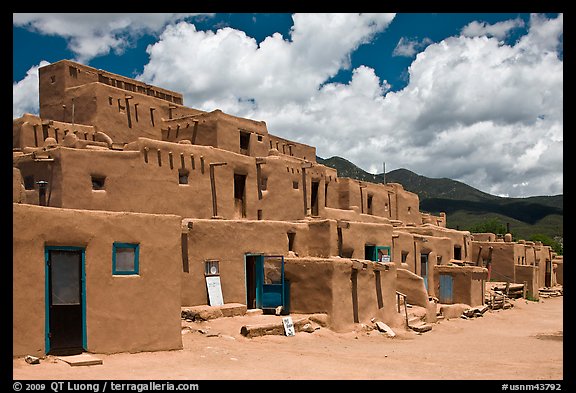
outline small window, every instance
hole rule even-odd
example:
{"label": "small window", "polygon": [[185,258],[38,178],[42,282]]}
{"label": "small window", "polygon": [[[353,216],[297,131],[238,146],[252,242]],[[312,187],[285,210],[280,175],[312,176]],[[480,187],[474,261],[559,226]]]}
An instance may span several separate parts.
{"label": "small window", "polygon": [[26,190],[34,190],[35,186],[34,177],[33,175],[29,175],[24,177],[24,186]]}
{"label": "small window", "polygon": [[373,214],[373,195],[369,194],[367,198],[367,206],[368,214]]}
{"label": "small window", "polygon": [[248,155],[249,153],[250,132],[245,132],[241,131],[240,134],[240,152],[243,154]]}
{"label": "small window", "polygon": [[296,233],[294,232],[289,232],[287,233],[288,239],[288,250],[290,251],[294,251],[294,244]]}
{"label": "small window", "polygon": [[108,97],[109,105],[113,105],[113,97],[110,96]]}
{"label": "small window", "polygon": [[139,245],[130,243],[119,243],[115,242],[113,245],[113,275],[139,275]]}
{"label": "small window", "polygon": [[404,251],[402,251],[401,256],[401,261],[402,263],[406,263],[408,255],[408,252]]}
{"label": "small window", "polygon": [[264,141],[263,140],[263,136],[261,135],[257,135],[257,140],[260,142]]}
{"label": "small window", "polygon": [[261,180],[261,190],[267,190],[267,177],[262,177]]}
{"label": "small window", "polygon": [[56,79],[55,75],[53,75],[50,77],[50,81],[52,84],[55,83]]}
{"label": "small window", "polygon": [[188,170],[184,168],[180,168],[178,171],[179,177],[179,184],[187,185],[188,184],[188,180],[189,172]]}
{"label": "small window", "polygon": [[92,185],[92,189],[95,190],[105,190],[105,179],[107,179],[103,176],[98,176],[92,175],[91,177]]}
{"label": "small window", "polygon": [[408,214],[411,214],[411,208],[409,205],[407,210]]}
{"label": "small window", "polygon": [[299,187],[299,182],[297,181],[293,181],[293,189],[298,189]]}
{"label": "small window", "polygon": [[205,274],[206,276],[210,276],[219,275],[219,261],[217,260],[206,260],[205,263]]}
{"label": "small window", "polygon": [[70,66],[69,67],[69,73],[71,77],[76,78],[77,78],[78,69],[76,67]]}
{"label": "small window", "polygon": [[454,246],[454,259],[456,260],[460,260],[462,259],[461,248],[460,246]]}

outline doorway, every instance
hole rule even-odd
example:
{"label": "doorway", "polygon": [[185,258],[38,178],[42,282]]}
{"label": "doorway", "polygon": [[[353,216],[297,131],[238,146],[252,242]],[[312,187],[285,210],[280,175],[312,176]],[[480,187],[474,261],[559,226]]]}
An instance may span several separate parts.
{"label": "doorway", "polygon": [[544,286],[547,287],[551,287],[552,285],[552,263],[550,260],[546,260],[545,271],[545,281]]}
{"label": "doorway", "polygon": [[234,198],[235,218],[246,218],[246,194],[245,190],[246,180],[246,175],[234,174]]}
{"label": "doorway", "polygon": [[424,284],[427,291],[428,289],[428,258],[429,254],[421,254],[420,259],[421,268],[420,273],[421,276],[424,280]]}
{"label": "doorway", "polygon": [[319,214],[318,194],[319,188],[320,183],[317,181],[312,181],[311,186],[312,186],[311,195],[311,212],[312,216],[318,216]]}
{"label": "doorway", "polygon": [[46,273],[46,354],[69,355],[82,353],[86,346],[85,309],[85,292],[84,249],[77,247],[45,247]]}
{"label": "doorway", "polygon": [[256,267],[262,257],[261,255],[247,254],[245,257],[246,297],[247,304],[247,309],[253,309],[258,308],[256,299],[261,297],[257,295],[257,291],[261,284],[257,286],[257,271]]}

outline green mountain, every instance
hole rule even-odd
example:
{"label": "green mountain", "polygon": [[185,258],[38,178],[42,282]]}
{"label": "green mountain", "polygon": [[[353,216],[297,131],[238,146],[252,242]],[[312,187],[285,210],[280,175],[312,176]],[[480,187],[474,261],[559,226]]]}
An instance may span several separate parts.
{"label": "green mountain", "polygon": [[513,198],[499,197],[483,192],[461,182],[446,178],[430,178],[416,174],[406,169],[399,169],[387,172],[384,180],[384,174],[370,174],[349,161],[340,157],[333,157],[326,159],[317,156],[318,163],[334,168],[338,171],[338,176],[351,178],[374,183],[399,183],[406,190],[419,195],[421,211],[437,214],[444,211],[447,216],[447,226],[450,228],[466,230],[476,224],[491,218],[497,218],[509,227],[515,238],[520,239],[526,239],[535,234],[543,234],[553,238],[563,238],[563,195],[547,196],[538,196],[523,198]]}

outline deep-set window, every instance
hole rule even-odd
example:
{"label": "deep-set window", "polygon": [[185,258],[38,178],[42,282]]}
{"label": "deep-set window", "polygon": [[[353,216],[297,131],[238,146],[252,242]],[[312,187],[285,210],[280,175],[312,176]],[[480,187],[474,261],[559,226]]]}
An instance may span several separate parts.
{"label": "deep-set window", "polygon": [[139,244],[114,242],[113,245],[113,275],[139,275]]}
{"label": "deep-set window", "polygon": [[35,186],[34,177],[33,175],[29,175],[24,177],[24,186],[26,190],[34,190]]}
{"label": "deep-set window", "polygon": [[104,190],[105,188],[105,176],[101,176],[93,175],[91,176],[92,188],[94,190]]}
{"label": "deep-set window", "polygon": [[293,181],[293,189],[298,189],[299,187],[299,182],[297,181]]}
{"label": "deep-set window", "polygon": [[188,180],[189,172],[188,170],[184,168],[181,168],[178,170],[179,174],[179,184],[183,184],[186,185],[188,184]]}
{"label": "deep-set window", "polygon": [[401,261],[402,263],[406,263],[408,255],[408,252],[404,251],[402,251],[401,256]]}
{"label": "deep-set window", "polygon": [[205,263],[205,274],[206,276],[219,275],[219,261],[217,260],[206,260]]}

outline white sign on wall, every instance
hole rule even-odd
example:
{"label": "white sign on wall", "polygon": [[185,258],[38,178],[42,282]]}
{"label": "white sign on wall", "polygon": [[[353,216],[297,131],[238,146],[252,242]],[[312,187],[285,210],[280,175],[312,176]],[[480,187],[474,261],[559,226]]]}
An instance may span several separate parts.
{"label": "white sign on wall", "polygon": [[295,336],[295,331],[293,322],[291,317],[287,316],[282,318],[284,327],[284,329],[286,336]]}
{"label": "white sign on wall", "polygon": [[206,281],[209,299],[210,306],[221,306],[224,304],[223,299],[220,280],[220,276],[207,276]]}

